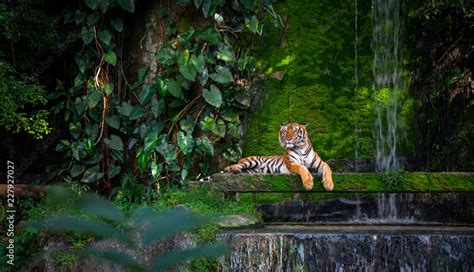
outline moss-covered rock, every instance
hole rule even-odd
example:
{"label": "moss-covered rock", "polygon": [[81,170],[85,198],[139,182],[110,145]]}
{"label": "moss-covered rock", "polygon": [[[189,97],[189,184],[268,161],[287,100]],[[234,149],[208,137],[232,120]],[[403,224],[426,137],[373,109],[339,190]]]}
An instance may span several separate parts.
{"label": "moss-covered rock", "polygon": [[[474,173],[431,173],[408,172],[399,174],[400,182],[390,184],[386,182],[383,175],[375,173],[351,174],[337,174],[333,176],[335,186],[333,192],[408,192],[413,191],[417,192],[464,191],[474,191]],[[315,186],[311,191],[305,191],[302,185],[300,177],[296,175],[277,174],[273,175],[265,174],[246,174],[242,175],[230,174],[214,174],[210,185],[214,188],[226,192],[325,192],[318,176],[314,176]]]}

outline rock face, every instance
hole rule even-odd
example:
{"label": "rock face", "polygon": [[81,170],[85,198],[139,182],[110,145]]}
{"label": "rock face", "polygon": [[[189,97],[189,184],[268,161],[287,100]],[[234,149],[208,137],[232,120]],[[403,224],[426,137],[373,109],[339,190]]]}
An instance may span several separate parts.
{"label": "rock face", "polygon": [[349,229],[345,226],[337,228],[329,226],[325,226],[306,228],[302,227],[280,226],[262,230],[256,233],[241,231],[228,232],[221,235],[230,245],[232,249],[230,254],[222,259],[222,271],[471,271],[474,267],[474,233],[472,228],[455,228],[447,229],[431,227],[405,227],[400,229],[380,226],[369,228]]}
{"label": "rock face", "polygon": [[423,193],[381,193],[379,194],[360,196],[355,195],[351,198],[339,198],[316,202],[312,201],[289,200],[274,204],[265,204],[259,205],[258,209],[262,214],[264,222],[301,222],[324,223],[336,222],[357,223],[392,223],[399,224],[422,223],[474,223],[473,207],[474,203],[474,195],[469,193],[465,194],[459,193],[441,193],[437,194]]}
{"label": "rock face", "polygon": [[[190,234],[184,233],[164,240],[146,249],[142,252],[139,252],[123,245],[112,239],[99,240],[91,242],[88,247],[99,249],[111,249],[118,253],[123,253],[131,257],[139,263],[148,267],[155,258],[161,254],[190,247],[195,246],[195,241]],[[98,258],[85,258],[77,261],[74,265],[74,271],[82,271],[86,272],[90,271],[115,272],[129,271],[129,270],[118,265]],[[68,270],[70,269],[55,262],[53,258],[47,257],[42,260],[42,262],[38,261],[27,269],[24,271],[30,271],[36,269],[43,271],[54,272]],[[56,250],[66,250],[70,247],[61,242],[50,242],[44,249],[45,253],[52,252]],[[170,271],[187,271],[186,266],[184,265],[179,265],[169,270]]]}

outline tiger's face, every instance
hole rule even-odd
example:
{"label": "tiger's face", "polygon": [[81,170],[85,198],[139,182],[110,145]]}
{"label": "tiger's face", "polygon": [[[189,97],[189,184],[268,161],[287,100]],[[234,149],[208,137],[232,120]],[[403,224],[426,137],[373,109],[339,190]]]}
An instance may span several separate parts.
{"label": "tiger's face", "polygon": [[288,124],[282,124],[280,130],[280,135],[279,140],[282,147],[286,149],[292,149],[301,147],[306,145],[307,136],[307,132],[305,126],[297,123],[292,123]]}

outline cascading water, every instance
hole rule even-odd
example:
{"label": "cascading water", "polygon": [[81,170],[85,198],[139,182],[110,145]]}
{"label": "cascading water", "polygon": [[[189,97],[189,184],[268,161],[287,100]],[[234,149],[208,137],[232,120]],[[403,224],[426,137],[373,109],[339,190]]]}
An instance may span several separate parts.
{"label": "cascading water", "polygon": [[373,0],[372,4],[373,28],[373,73],[374,79],[373,86],[375,102],[376,120],[375,128],[376,150],[376,157],[377,167],[379,171],[386,171],[399,168],[399,162],[397,158],[397,109],[398,105],[397,92],[403,87],[402,72],[402,57],[400,45],[400,35],[402,22],[400,14],[400,0]]}

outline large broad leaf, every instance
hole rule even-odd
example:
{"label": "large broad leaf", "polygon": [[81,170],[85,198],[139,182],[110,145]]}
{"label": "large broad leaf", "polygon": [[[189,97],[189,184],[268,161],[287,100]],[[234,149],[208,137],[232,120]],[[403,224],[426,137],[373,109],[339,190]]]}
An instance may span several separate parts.
{"label": "large broad leaf", "polygon": [[81,33],[81,37],[84,43],[87,44],[91,43],[93,41],[94,37],[94,32],[92,30],[88,29],[85,27],[83,27]]}
{"label": "large broad leaf", "polygon": [[239,115],[234,111],[229,109],[225,109],[221,111],[220,110],[220,115],[225,121],[235,123],[241,122],[240,121]]}
{"label": "large broad leaf", "polygon": [[199,8],[203,1],[204,0],[193,0],[193,2],[196,8],[198,9]]}
{"label": "large broad leaf", "polygon": [[217,54],[217,58],[226,62],[231,62],[235,61],[236,58],[234,53],[231,49],[231,48],[227,46],[223,46],[219,51]]}
{"label": "large broad leaf", "polygon": [[212,6],[212,0],[203,0],[202,8],[204,16],[207,18],[210,13]]}
{"label": "large broad leaf", "polygon": [[[117,166],[113,164],[111,164],[109,165],[108,174],[108,178],[110,179],[114,177],[119,174],[121,170],[121,166]],[[120,160],[121,163],[124,160]]]}
{"label": "large broad leaf", "polygon": [[154,132],[153,132],[149,134],[145,139],[144,149],[146,153],[150,152],[155,149],[156,146],[159,140],[158,135],[158,133]]}
{"label": "large broad leaf", "polygon": [[228,251],[228,247],[221,243],[222,244],[214,244],[216,245],[207,244],[201,245],[195,248],[182,250],[164,254],[159,256],[152,262],[151,269],[153,271],[161,271],[174,265],[187,261],[198,258],[207,257],[218,257],[224,255]]}
{"label": "large broad leaf", "polygon": [[87,101],[89,109],[91,109],[95,107],[101,99],[102,98],[102,94],[100,91],[93,89],[89,91],[87,97]]}
{"label": "large broad leaf", "polygon": [[197,72],[202,73],[205,67],[205,60],[203,55],[202,54],[197,57],[194,54],[191,58],[191,61],[197,71]]}
{"label": "large broad leaf", "polygon": [[154,93],[154,88],[153,88],[149,85],[145,85],[141,93],[140,92],[139,100],[142,105],[144,105],[148,103],[151,99]]}
{"label": "large broad leaf", "polygon": [[117,17],[118,18],[113,18],[111,19],[111,23],[115,30],[119,32],[122,32],[123,30],[123,23],[122,19]]}
{"label": "large broad leaf", "polygon": [[172,49],[168,47],[162,47],[156,54],[155,56],[158,62],[159,62],[164,65],[170,66],[174,64],[175,62],[175,54],[176,54],[175,50]]}
{"label": "large broad leaf", "polygon": [[151,173],[153,178],[156,179],[158,178],[160,174],[162,169],[163,163],[157,163],[154,161],[152,161],[151,166]]}
{"label": "large broad leaf", "polygon": [[117,57],[115,52],[114,51],[110,51],[106,53],[103,53],[103,55],[102,55],[105,61],[110,64],[114,66],[116,65],[117,61]]}
{"label": "large broad leaf", "polygon": [[104,44],[109,45],[111,41],[112,37],[112,34],[106,29],[99,31],[98,35],[99,38]]}
{"label": "large broad leaf", "polygon": [[85,168],[83,164],[78,163],[74,163],[71,168],[70,171],[70,176],[74,178],[80,175],[84,172]]}
{"label": "large broad leaf", "polygon": [[221,37],[218,31],[214,28],[208,28],[205,32],[200,34],[200,38],[205,41],[214,44],[218,44],[220,41]]}
{"label": "large broad leaf", "polygon": [[196,144],[197,146],[201,151],[206,153],[211,156],[214,156],[214,152],[213,143],[205,136],[204,136],[197,139],[196,140]]}
{"label": "large broad leaf", "polygon": [[84,0],[84,3],[90,8],[94,10],[97,7],[99,0]]}
{"label": "large broad leaf", "polygon": [[211,84],[210,89],[211,90],[203,89],[202,94],[205,100],[211,105],[215,107],[220,107],[220,106],[222,102],[222,96],[220,90],[213,84]]}
{"label": "large broad leaf", "polygon": [[168,86],[168,90],[170,94],[171,94],[175,97],[180,98],[182,97],[182,83],[181,81],[169,80]]}
{"label": "large broad leaf", "polygon": [[131,105],[127,102],[122,102],[122,105],[117,107],[117,111],[121,114],[125,116],[130,117],[132,110],[133,109]]}
{"label": "large broad leaf", "polygon": [[115,135],[110,135],[110,138],[108,138],[104,139],[104,142],[108,145],[110,149],[116,150],[123,151],[123,142],[121,138],[119,136]]}
{"label": "large broad leaf", "polygon": [[119,223],[124,222],[125,218],[121,210],[114,205],[110,202],[100,198],[96,194],[87,193],[82,195],[74,201],[74,206],[75,206],[85,211],[89,214],[93,214]]}
{"label": "large broad leaf", "polygon": [[93,166],[86,170],[81,180],[81,182],[87,183],[91,183],[96,181],[103,177],[103,174],[100,170],[98,166]]}
{"label": "large broad leaf", "polygon": [[226,160],[233,162],[237,162],[240,159],[242,155],[242,151],[240,147],[238,146],[228,146],[222,153],[222,154]]}
{"label": "large broad leaf", "polygon": [[75,232],[79,234],[92,235],[99,237],[106,238],[115,238],[128,244],[133,245],[134,243],[127,234],[105,223],[94,221],[89,221],[73,217],[65,216],[56,217],[45,219],[38,222],[37,224],[40,228],[53,231],[71,231]]}
{"label": "large broad leaf", "polygon": [[151,106],[151,110],[155,118],[157,118],[166,110],[166,106],[163,98],[159,100],[155,97],[153,97],[152,100]]}
{"label": "large broad leaf", "polygon": [[166,142],[162,142],[157,148],[157,150],[164,158],[167,163],[170,164],[177,158],[177,151],[175,146]]}
{"label": "large broad leaf", "polygon": [[192,66],[191,63],[188,63],[188,64],[180,66],[179,69],[179,71],[184,78],[191,81],[194,81],[196,76],[196,70],[193,64]]}
{"label": "large broad leaf", "polygon": [[188,132],[188,133],[185,134],[183,131],[179,131],[177,135],[177,143],[180,149],[184,155],[190,155],[194,147],[194,142],[192,136],[192,134]]}
{"label": "large broad leaf", "polygon": [[136,0],[117,0],[117,4],[123,9],[132,13],[133,13],[135,9],[135,5],[134,1]]}
{"label": "large broad leaf", "polygon": [[248,29],[253,33],[258,33],[258,31],[259,25],[257,17],[254,14],[253,16],[249,18],[247,16],[245,19],[245,24]]}
{"label": "large broad leaf", "polygon": [[225,84],[233,81],[232,73],[230,71],[227,67],[218,65],[216,68],[216,73],[212,73],[210,76],[213,80],[219,83]]}
{"label": "large broad leaf", "polygon": [[120,120],[118,116],[116,115],[111,115],[106,118],[106,120],[107,124],[113,128],[118,129],[119,129],[120,125]]}
{"label": "large broad leaf", "polygon": [[76,139],[78,139],[81,133],[81,126],[80,122],[75,122],[77,123],[70,123],[69,126],[69,130],[72,136]]}

